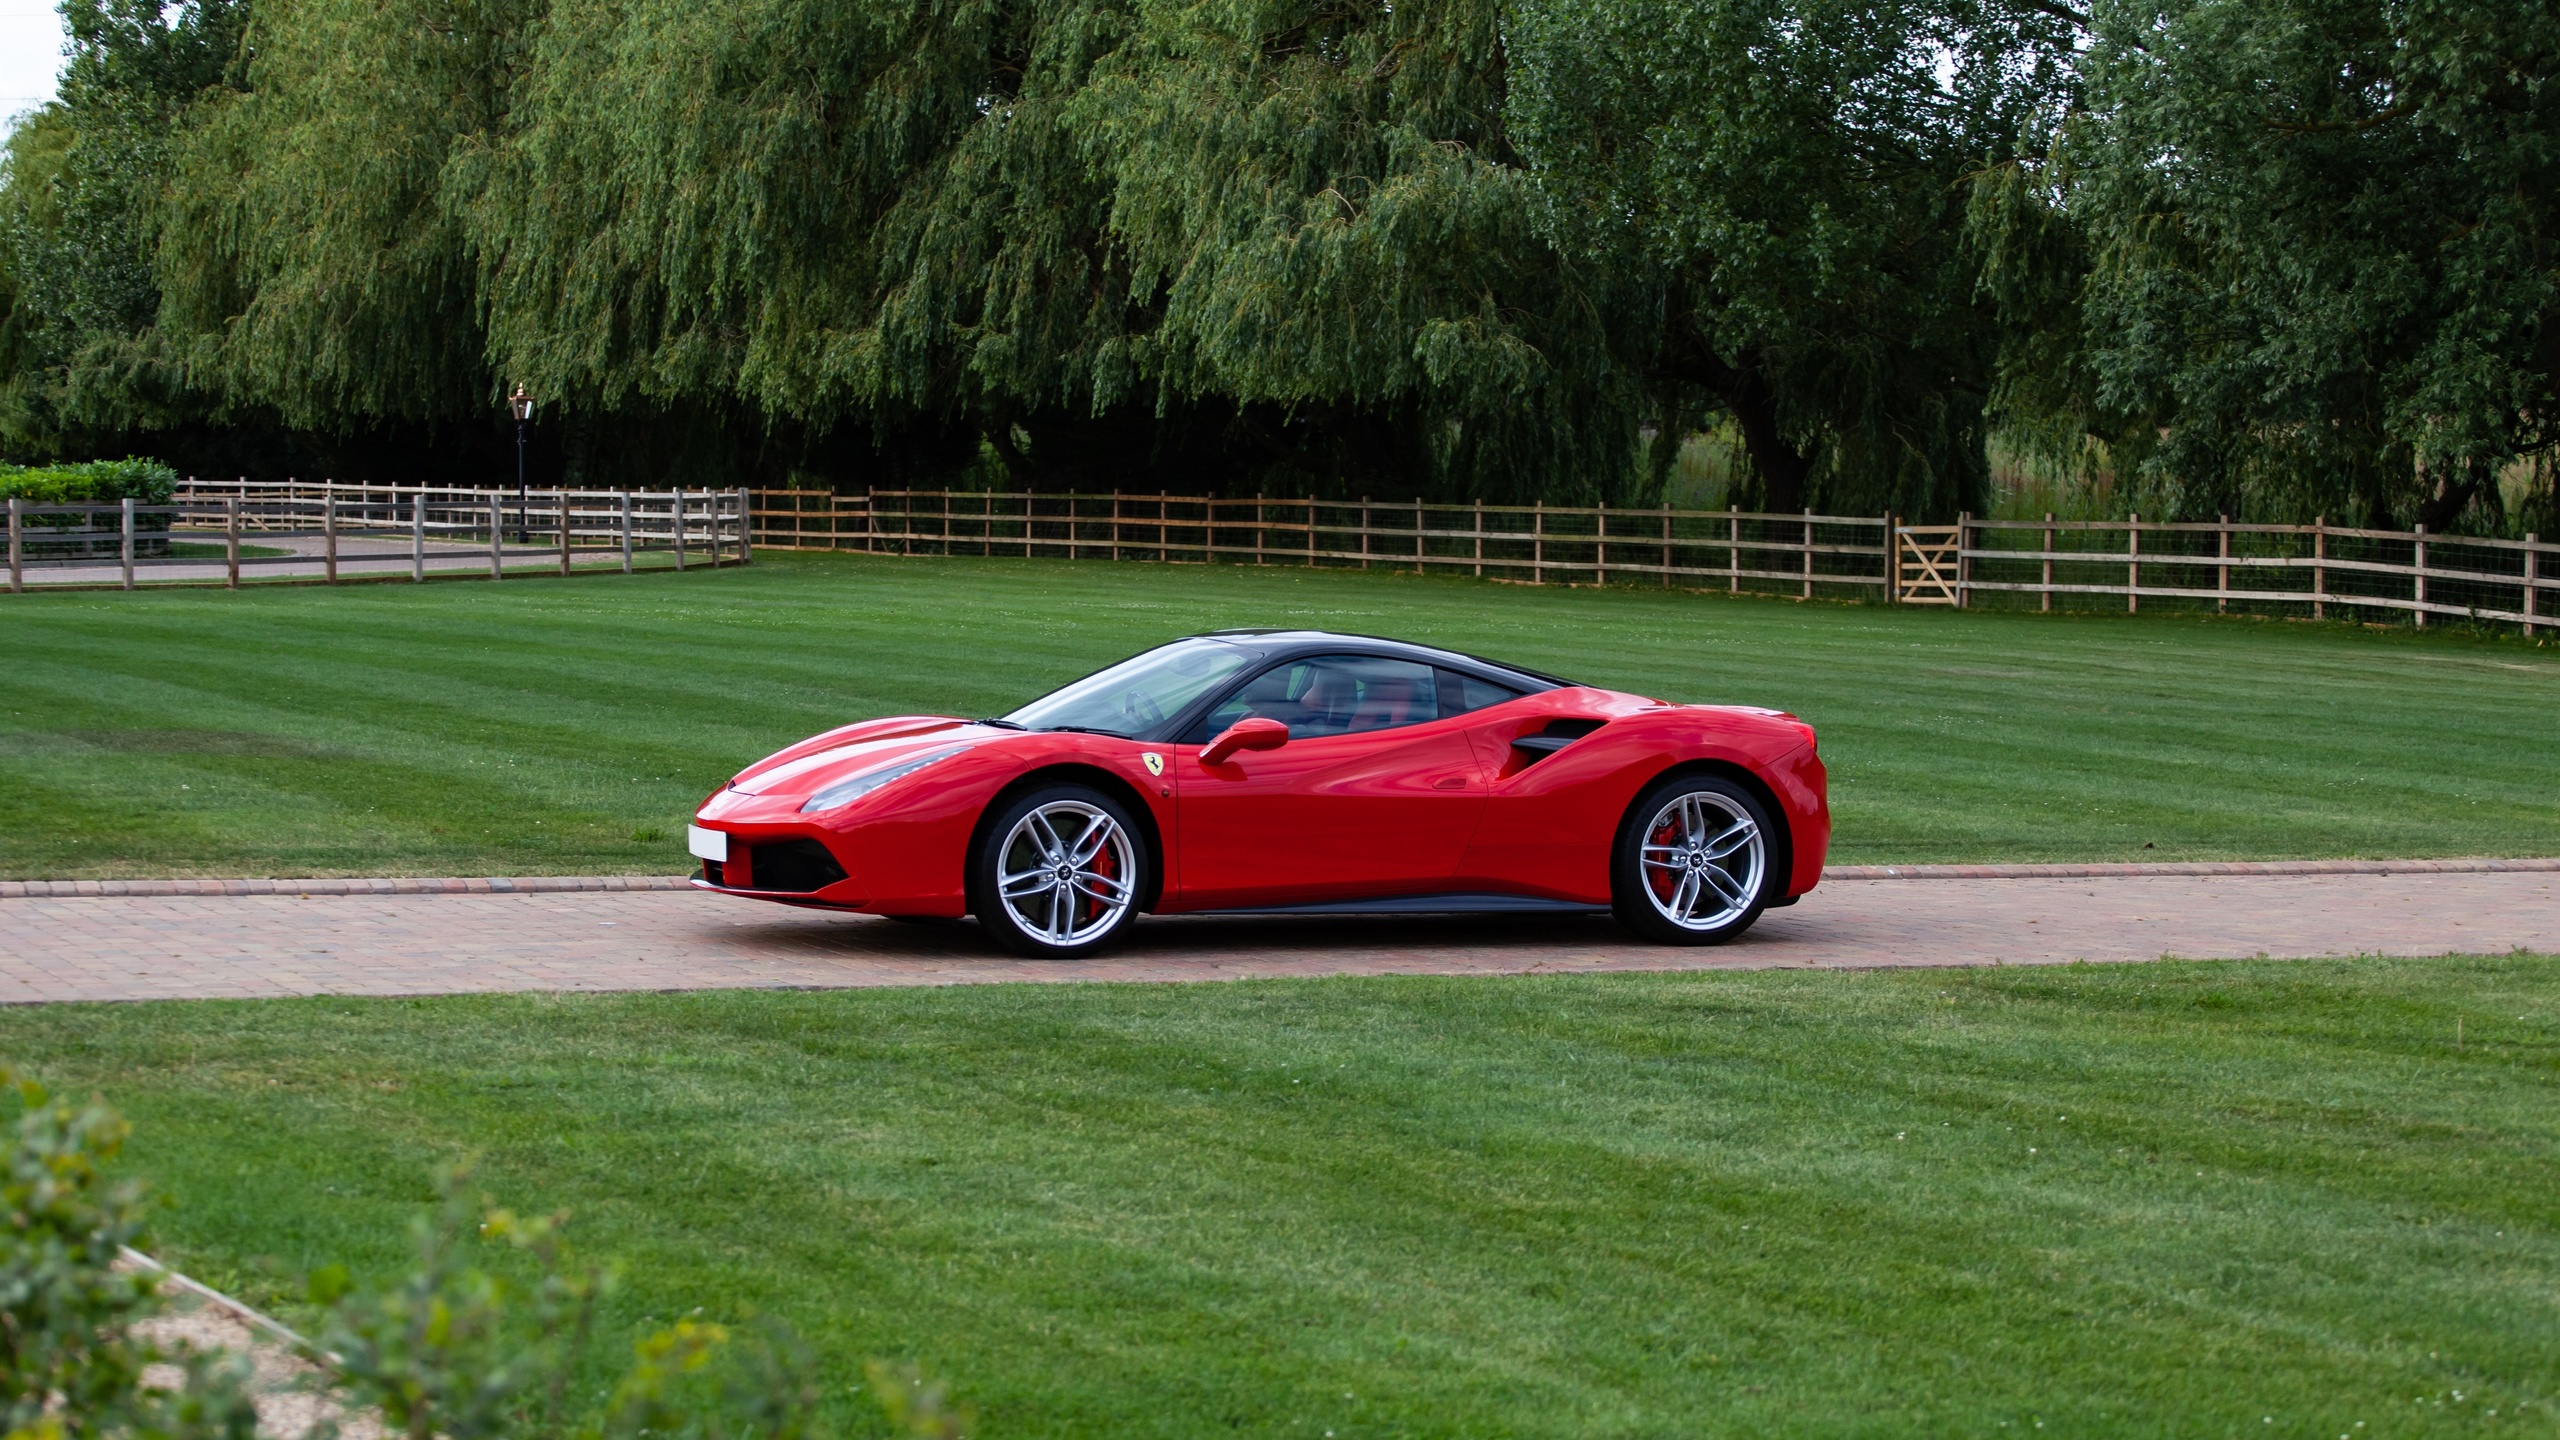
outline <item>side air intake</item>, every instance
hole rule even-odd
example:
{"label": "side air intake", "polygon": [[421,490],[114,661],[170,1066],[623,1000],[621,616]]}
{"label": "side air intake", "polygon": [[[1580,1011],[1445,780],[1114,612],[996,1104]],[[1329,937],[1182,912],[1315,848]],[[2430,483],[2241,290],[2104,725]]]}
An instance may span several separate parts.
{"label": "side air intake", "polygon": [[1521,769],[1560,750],[1574,741],[1603,727],[1608,722],[1588,719],[1559,719],[1548,722],[1540,731],[1517,738],[1511,743],[1518,765]]}

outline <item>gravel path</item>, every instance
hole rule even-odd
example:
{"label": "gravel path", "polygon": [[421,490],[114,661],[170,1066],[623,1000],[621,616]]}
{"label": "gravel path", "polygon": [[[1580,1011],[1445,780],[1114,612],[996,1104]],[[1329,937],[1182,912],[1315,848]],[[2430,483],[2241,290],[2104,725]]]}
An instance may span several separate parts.
{"label": "gravel path", "polygon": [[[303,1356],[274,1330],[273,1322],[184,1278],[172,1276],[160,1286],[168,1308],[133,1325],[134,1336],[170,1350],[225,1351],[250,1360],[252,1371],[247,1388],[258,1415],[260,1436],[289,1440],[311,1436],[320,1425],[332,1427],[336,1440],[383,1440],[386,1433],[379,1411],[346,1409],[323,1385],[320,1367]],[[173,1391],[183,1385],[183,1369],[166,1363],[145,1367],[144,1384]],[[129,1253],[118,1269],[133,1269]]]}
{"label": "gravel path", "polygon": [[2036,867],[1832,878],[1795,907],[1772,911],[1739,943],[1706,950],[1638,945],[1605,919],[1148,919],[1123,949],[1082,962],[1027,962],[993,954],[970,925],[920,926],[773,906],[629,879],[478,884],[455,893],[397,893],[394,881],[325,882],[340,893],[295,893],[282,881],[269,893],[36,894],[33,883],[0,900],[0,1002],[532,991],[610,991],[1084,981],[1167,981],[1385,973],[1484,974],[1793,967],[1850,968],[2376,954],[2421,955],[2560,949],[2560,861],[2483,861],[2383,865],[2163,867],[2197,873],[2140,872],[2131,867]]}

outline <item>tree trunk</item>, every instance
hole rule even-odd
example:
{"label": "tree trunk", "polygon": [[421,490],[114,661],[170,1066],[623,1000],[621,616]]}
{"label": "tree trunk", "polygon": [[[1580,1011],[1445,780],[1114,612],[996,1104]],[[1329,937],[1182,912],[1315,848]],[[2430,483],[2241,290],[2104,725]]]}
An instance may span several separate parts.
{"label": "tree trunk", "polygon": [[2473,466],[2469,476],[2456,485],[2448,476],[2419,506],[2418,522],[2431,532],[2440,532],[2450,527],[2480,490],[2482,482],[2478,467]]}
{"label": "tree trunk", "polygon": [[1795,513],[1805,509],[1809,461],[1782,436],[1776,420],[1774,403],[1760,377],[1751,371],[1738,371],[1738,384],[1723,398],[1734,415],[1752,465],[1762,479],[1765,510],[1774,513]]}
{"label": "tree trunk", "polygon": [[1749,355],[1740,366],[1727,364],[1701,341],[1692,341],[1666,360],[1658,373],[1705,389],[1734,416],[1752,467],[1762,482],[1764,507],[1772,513],[1798,513],[1806,507],[1810,460],[1785,439],[1777,420],[1775,398]]}
{"label": "tree trunk", "polygon": [[983,432],[1007,471],[1009,483],[1017,487],[1031,488],[1034,480],[1032,464],[1013,438],[1014,423],[1009,411],[999,411]]}

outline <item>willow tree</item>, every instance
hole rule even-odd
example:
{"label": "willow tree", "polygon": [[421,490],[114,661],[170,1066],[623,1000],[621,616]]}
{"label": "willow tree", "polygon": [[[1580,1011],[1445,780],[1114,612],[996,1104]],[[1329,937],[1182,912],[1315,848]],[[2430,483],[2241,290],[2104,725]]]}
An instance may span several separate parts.
{"label": "willow tree", "polygon": [[[500,364],[580,406],[606,411],[739,406],[795,437],[798,460],[823,466],[839,431],[881,435],[943,468],[976,453],[970,420],[988,404],[991,372],[1017,389],[1076,367],[1077,282],[1089,276],[1100,201],[1055,125],[1053,89],[1073,83],[1088,58],[1065,9],[773,0],[719,9],[668,0],[556,5],[518,93],[514,132],[470,212]],[[1022,340],[1014,366],[1001,364],[1007,334]]]}
{"label": "willow tree", "polygon": [[1766,506],[1938,514],[1980,504],[1985,477],[1984,410],[1998,348],[1997,311],[1979,289],[1981,252],[1967,240],[1966,198],[1974,176],[2044,141],[2070,84],[2071,7],[1992,0],[1522,0],[1512,28],[1514,131],[1539,181],[1558,242],[1596,266],[1645,278],[1658,297],[1647,362],[1649,374],[1732,414]]}
{"label": "willow tree", "polygon": [[206,94],[182,127],[156,265],[165,294],[161,327],[182,348],[195,383],[234,407],[274,416],[293,429],[341,433],[388,424],[435,428],[483,421],[496,404],[479,318],[476,271],[454,200],[473,191],[476,163],[496,141],[530,0],[261,0],[247,35],[241,83]]}
{"label": "willow tree", "polygon": [[46,263],[63,229],[59,180],[72,131],[59,105],[43,107],[18,121],[0,155],[0,460],[30,461],[55,458],[61,448],[55,391],[68,336],[60,285],[46,283],[61,272],[48,270]]}
{"label": "willow tree", "polygon": [[7,247],[8,317],[0,327],[8,369],[0,441],[31,456],[107,448],[132,431],[186,422],[204,411],[156,335],[160,295],[152,256],[160,232],[173,137],[195,97],[224,80],[236,57],[242,10],[235,0],[64,0],[62,14],[70,45],[57,99],[13,130],[0,183],[0,246]]}
{"label": "willow tree", "polygon": [[201,0],[169,22],[146,0],[75,0],[119,21],[99,33],[142,117],[76,97],[17,146],[9,173],[69,177],[122,133],[151,153],[124,191],[49,180],[18,232],[90,244],[82,270],[13,243],[7,340],[19,394],[115,396],[123,407],[369,441],[375,467],[488,441],[499,392],[527,382],[582,467],[618,477],[942,479],[964,470],[1031,484],[1624,498],[1636,484],[1639,419],[1676,441],[1684,415],[1730,410],[1772,505],[1951,510],[1980,489],[1983,391],[1998,329],[1960,229],[1968,177],[1989,173],[2050,119],[2066,5],[2006,12],[2000,0],[1434,0],[461,0],[261,0],[245,46],[223,41],[234,0]]}
{"label": "willow tree", "polygon": [[1642,391],[1610,354],[1627,297],[1608,275],[1583,272],[1545,240],[1536,223],[1534,190],[1506,133],[1506,48],[1492,0],[1421,6],[1204,2],[1145,8],[1143,23],[1079,104],[1112,181],[1112,238],[1151,322],[1131,341],[1128,373],[1182,399],[1230,398],[1248,423],[1258,415],[1331,415],[1337,444],[1370,452],[1341,468],[1377,476],[1444,476],[1446,488],[1511,499],[1625,494]]}
{"label": "willow tree", "polygon": [[604,409],[732,397],[795,436],[804,464],[870,469],[848,433],[889,440],[891,453],[946,466],[983,443],[1019,481],[1053,484],[1132,483],[1531,487],[1624,454],[1632,431],[1591,362],[1597,328],[1562,304],[1553,255],[1526,222],[1518,175],[1499,163],[1499,42],[1490,7],[1422,16],[1378,6],[1134,6],[1103,0],[937,5],[776,0],[714,10],[673,0],[559,4],[531,56],[514,129],[472,214],[497,351],[506,366]]}

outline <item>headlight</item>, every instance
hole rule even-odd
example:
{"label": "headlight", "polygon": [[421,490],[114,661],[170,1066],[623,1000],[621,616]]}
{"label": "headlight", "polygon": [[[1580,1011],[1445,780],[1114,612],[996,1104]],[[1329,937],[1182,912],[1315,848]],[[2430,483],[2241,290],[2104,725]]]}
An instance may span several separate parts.
{"label": "headlight", "polygon": [[966,746],[953,746],[915,756],[883,768],[867,772],[839,782],[812,795],[800,808],[800,813],[809,813],[838,808],[900,778],[959,752]]}

